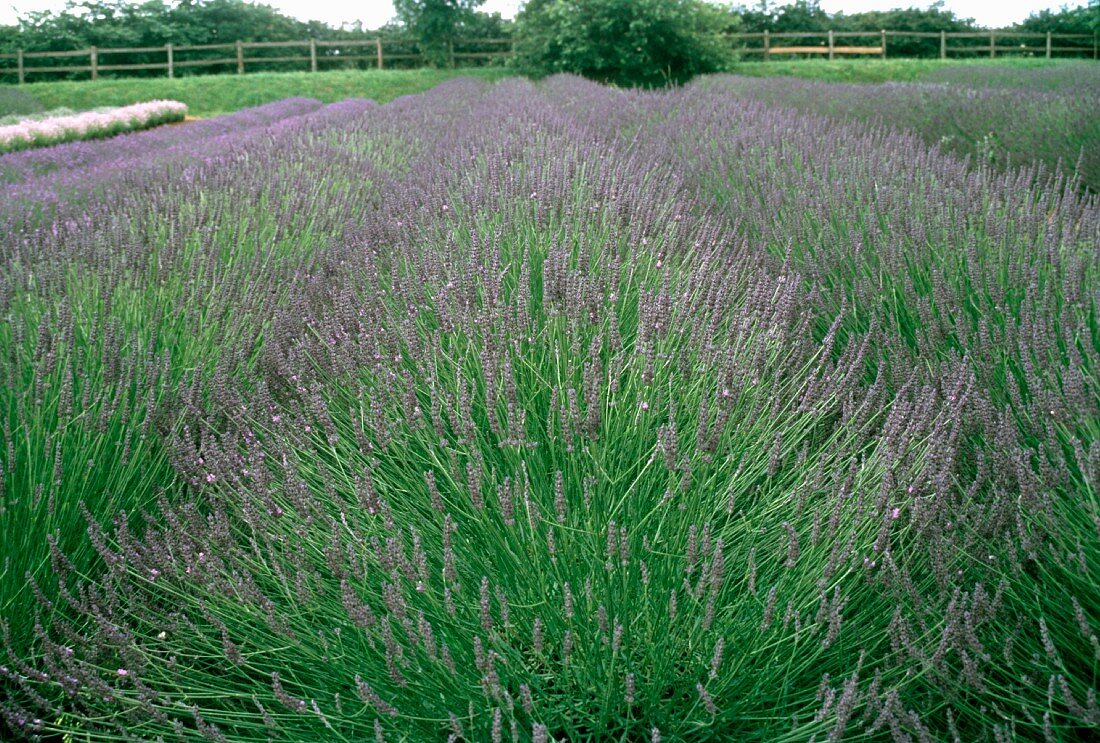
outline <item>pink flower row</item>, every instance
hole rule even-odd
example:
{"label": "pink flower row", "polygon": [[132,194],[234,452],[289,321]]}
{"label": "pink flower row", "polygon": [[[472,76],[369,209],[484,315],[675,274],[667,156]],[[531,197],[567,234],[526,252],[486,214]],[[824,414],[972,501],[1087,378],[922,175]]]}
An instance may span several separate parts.
{"label": "pink flower row", "polygon": [[182,120],[187,112],[187,106],[179,101],[157,100],[117,108],[106,111],[93,111],[39,120],[28,120],[7,126],[0,126],[0,153],[37,146],[56,144],[69,141],[106,136],[145,128],[163,123]]}

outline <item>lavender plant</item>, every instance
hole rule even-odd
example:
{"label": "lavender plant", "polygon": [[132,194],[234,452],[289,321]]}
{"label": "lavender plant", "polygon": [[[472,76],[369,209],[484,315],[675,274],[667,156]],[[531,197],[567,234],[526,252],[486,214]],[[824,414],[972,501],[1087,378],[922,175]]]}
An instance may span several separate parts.
{"label": "lavender plant", "polygon": [[[142,739],[557,740],[1072,739],[1100,728],[1095,696],[1099,601],[1090,569],[1100,552],[1097,250],[1100,204],[1064,175],[974,166],[910,133],[794,112],[752,99],[730,79],[663,93],[621,92],[563,76],[540,83],[460,81],[381,107],[350,101],[237,135],[182,144],[93,190],[62,170],[30,176],[57,196],[47,209],[12,200],[0,216],[17,230],[3,296],[11,316],[50,338],[87,285],[97,327],[121,322],[162,365],[162,376],[127,376],[154,401],[149,455],[164,494],[135,477],[127,500],[89,504],[86,539],[70,513],[50,528],[69,531],[33,609],[4,617],[33,639],[9,640],[0,716],[19,734]],[[5,342],[28,398],[54,345]],[[14,413],[20,431],[82,430],[25,413]],[[114,167],[90,152],[83,175]],[[40,444],[5,461],[39,461]]]}

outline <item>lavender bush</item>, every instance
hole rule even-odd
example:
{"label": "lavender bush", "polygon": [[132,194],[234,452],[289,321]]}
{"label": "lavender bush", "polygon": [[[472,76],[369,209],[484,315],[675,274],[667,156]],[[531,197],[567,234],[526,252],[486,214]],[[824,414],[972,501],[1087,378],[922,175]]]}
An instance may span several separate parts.
{"label": "lavender bush", "polygon": [[[1100,294],[1100,204],[1073,180],[1045,171],[978,167],[910,133],[801,113],[754,99],[728,79],[661,93],[622,92],[561,76],[541,83],[456,81],[384,107],[351,101],[172,146],[135,139],[100,157],[90,148],[76,172],[23,160],[9,166],[3,215],[11,230],[0,297],[13,329],[0,337],[8,372],[3,504],[35,558],[21,563],[6,545],[5,600],[4,721],[17,734],[144,739],[554,740],[1075,739],[1100,729],[1096,695],[1100,598],[1090,576],[1100,553]],[[71,464],[94,458],[102,488]],[[33,188],[56,196],[44,207],[24,198]]]}

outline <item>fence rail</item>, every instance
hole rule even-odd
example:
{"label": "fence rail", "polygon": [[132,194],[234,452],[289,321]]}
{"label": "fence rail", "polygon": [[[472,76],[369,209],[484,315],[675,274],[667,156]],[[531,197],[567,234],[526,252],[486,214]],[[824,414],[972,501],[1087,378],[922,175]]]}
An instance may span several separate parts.
{"label": "fence rail", "polygon": [[[0,66],[0,75],[15,75],[21,85],[29,75],[67,73],[88,73],[93,81],[102,72],[148,70],[162,70],[171,79],[180,68],[235,66],[236,74],[243,74],[250,65],[298,63],[315,73],[323,63],[368,62],[376,69],[383,69],[388,61],[425,61],[425,57],[412,41],[376,39],[244,42],[146,47],[98,48],[58,51],[23,51],[0,54],[0,60],[15,60],[15,66]],[[961,54],[987,54],[991,57],[1014,53],[1033,53],[1049,59],[1056,54],[1075,54],[1097,58],[1100,51],[1097,35],[1000,31],[976,32],[881,31],[767,32],[732,33],[723,35],[743,55],[761,55],[766,62],[774,55],[826,55],[830,60],[839,55],[869,55],[886,58],[890,39],[939,39],[939,59]],[[514,40],[509,38],[458,39],[448,47],[448,61],[452,67],[459,61],[495,61],[514,56]],[[163,62],[146,59],[135,62],[102,64],[101,57],[120,54],[162,55]],[[304,54],[271,56],[245,54],[251,50],[296,49],[306,49]],[[33,60],[58,60],[83,57],[88,59],[88,65],[62,64],[34,65]],[[219,50],[233,53],[209,58],[179,58],[181,54],[214,52]],[[949,40],[987,40],[988,44],[948,44]],[[868,44],[836,44],[838,40],[873,40]],[[740,46],[741,41],[762,40],[761,47]],[[364,49],[367,54],[342,54],[344,49]],[[1043,44],[1027,44],[1026,40],[1044,40]],[[789,43],[784,40],[798,40],[802,43]],[[815,45],[806,41],[820,39]],[[1026,42],[1009,44],[1009,40]]]}

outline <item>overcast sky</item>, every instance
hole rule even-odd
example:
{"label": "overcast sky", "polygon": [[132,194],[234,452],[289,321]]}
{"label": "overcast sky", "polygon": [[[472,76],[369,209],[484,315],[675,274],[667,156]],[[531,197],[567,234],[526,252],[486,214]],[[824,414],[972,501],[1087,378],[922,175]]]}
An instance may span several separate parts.
{"label": "overcast sky", "polygon": [[[375,28],[387,22],[394,14],[392,1],[388,0],[266,0],[285,14],[305,20],[320,20],[335,26],[360,20],[366,28]],[[978,0],[946,0],[945,7],[963,18],[973,18],[981,25],[991,27],[1004,27],[1024,19],[1033,12],[1045,9],[1056,9],[1065,3],[1073,7],[1086,4],[1080,0]],[[914,6],[927,7],[931,0],[821,0],[821,7],[831,13],[842,11],[846,13]],[[0,0],[0,24],[13,24],[21,13],[38,10],[59,10],[65,6],[65,0]],[[514,16],[523,0],[487,0],[481,8],[488,12],[499,12],[508,19]],[[744,5],[755,4],[755,0],[743,0]]]}

